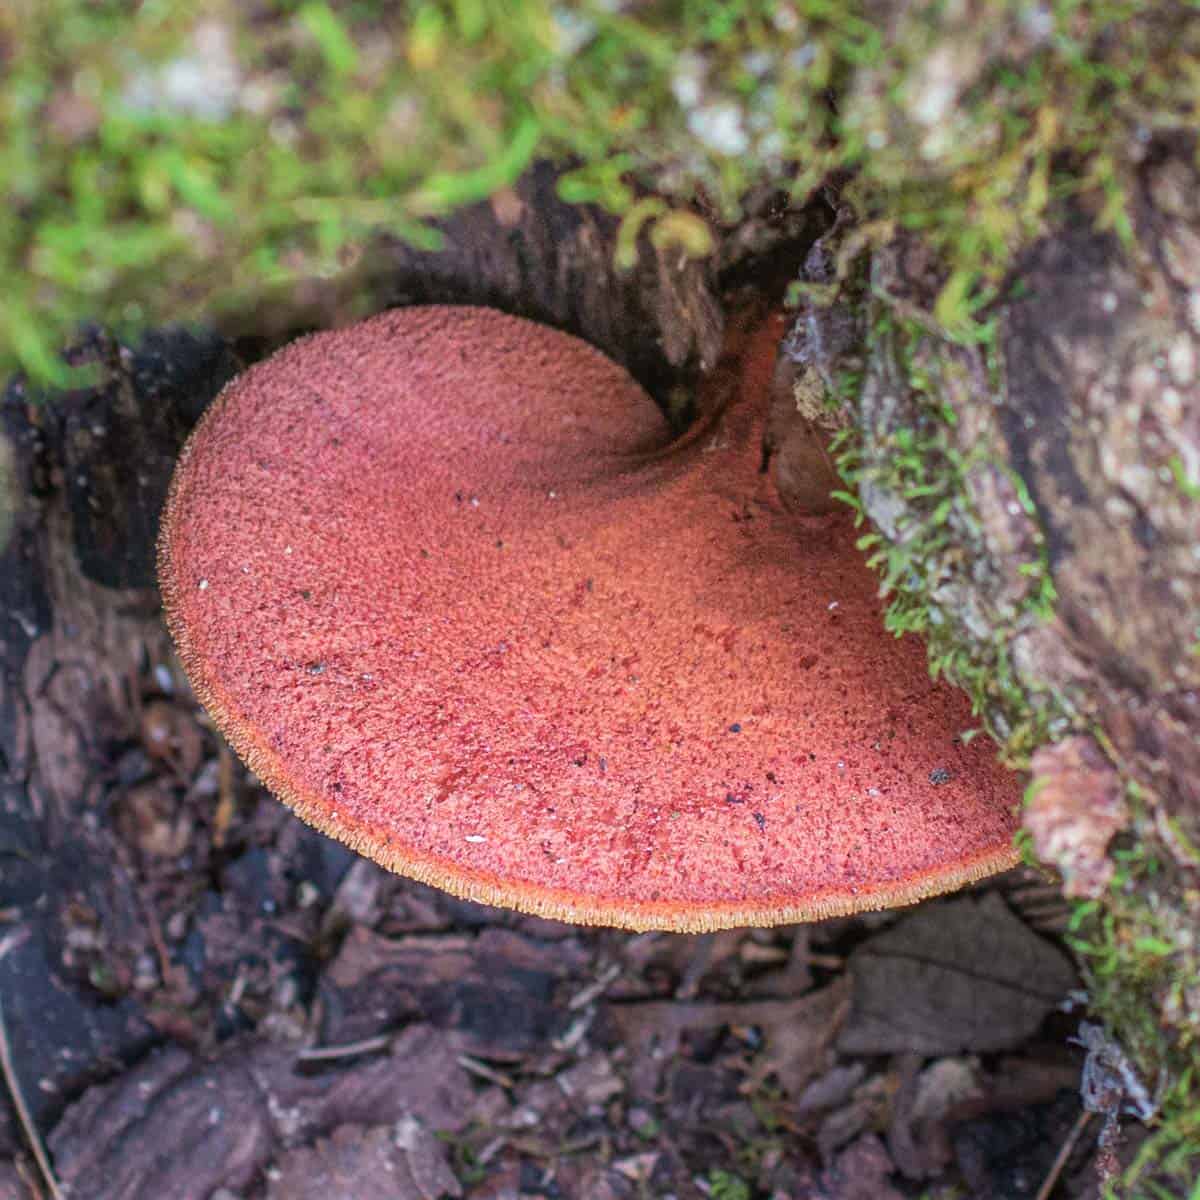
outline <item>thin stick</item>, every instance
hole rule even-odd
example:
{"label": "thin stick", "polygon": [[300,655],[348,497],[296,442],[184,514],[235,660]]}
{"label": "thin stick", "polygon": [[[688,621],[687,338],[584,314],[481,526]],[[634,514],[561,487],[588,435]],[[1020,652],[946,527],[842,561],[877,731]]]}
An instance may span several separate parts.
{"label": "thin stick", "polygon": [[457,1062],[470,1073],[487,1080],[507,1089],[513,1089],[516,1085],[515,1081],[509,1076],[492,1068],[468,1055],[457,1055]]}
{"label": "thin stick", "polygon": [[1062,1172],[1069,1157],[1094,1113],[1085,1109],[1079,1115],[1057,1155],[1037,1195],[1035,1200],[1048,1200]]}
{"label": "thin stick", "polygon": [[15,1167],[21,1181],[34,1200],[46,1200],[46,1194],[43,1189],[43,1182],[36,1167],[26,1155],[22,1154],[14,1158]]}
{"label": "thin stick", "polygon": [[8,1091],[11,1097],[27,1141],[32,1151],[39,1170],[54,1200],[63,1200],[63,1195],[38,1132],[27,1106],[14,1070],[4,1017],[2,1000],[0,1003],[0,1068]]}
{"label": "thin stick", "polygon": [[297,1056],[298,1061],[304,1062],[333,1060],[381,1051],[388,1048],[392,1040],[392,1035],[385,1034],[371,1037],[356,1042],[324,1047],[312,1047],[301,1050]]}

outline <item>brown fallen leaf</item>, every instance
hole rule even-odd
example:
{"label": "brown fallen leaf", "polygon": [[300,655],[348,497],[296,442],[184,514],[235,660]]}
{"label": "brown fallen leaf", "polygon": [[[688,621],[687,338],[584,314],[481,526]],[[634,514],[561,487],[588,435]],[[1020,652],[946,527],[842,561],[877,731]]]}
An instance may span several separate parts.
{"label": "brown fallen leaf", "polygon": [[953,1155],[945,1125],[949,1114],[962,1104],[982,1097],[981,1071],[976,1059],[964,1057],[940,1058],[921,1071],[921,1058],[909,1055],[899,1060],[905,1069],[893,1103],[887,1137],[888,1150],[901,1173],[909,1179],[925,1179],[935,1174],[952,1160]]}
{"label": "brown fallen leaf", "polygon": [[897,1082],[887,1073],[878,1073],[867,1077],[863,1083],[855,1089],[848,1103],[828,1113],[816,1130],[816,1144],[822,1163],[828,1165],[834,1162],[838,1152],[866,1132],[884,1126],[888,1111],[892,1105]]}
{"label": "brown fallen leaf", "polygon": [[310,1147],[302,1147],[285,1153],[268,1176],[267,1200],[423,1200],[440,1200],[444,1197],[461,1197],[462,1189],[446,1161],[444,1147],[414,1118],[409,1118],[392,1127],[342,1126]]}
{"label": "brown fallen leaf", "polygon": [[[391,1136],[414,1118],[425,1128],[455,1133],[468,1122],[473,1090],[442,1034],[426,1025],[412,1025],[396,1036],[387,1055],[375,1054],[314,1070],[300,1070],[294,1048],[244,1040],[227,1042],[211,1055],[201,1057],[178,1048],[156,1051],[109,1083],[92,1087],[69,1106],[47,1140],[62,1182],[90,1200],[188,1200],[226,1188],[237,1192],[251,1185],[269,1162],[345,1126],[383,1125]],[[351,1192],[324,1191],[324,1197],[367,1195]]]}
{"label": "brown fallen leaf", "polygon": [[792,999],[709,1004],[700,1002],[685,1003],[670,1001],[608,1005],[607,1012],[630,1051],[632,1063],[631,1086],[635,1099],[648,1099],[656,1093],[662,1068],[677,1055],[682,1037],[727,1026],[753,1026],[761,1030],[765,1046],[755,1059],[745,1087],[755,1088],[772,1072],[789,1095],[797,1098],[808,1081],[825,1068],[824,1051],[830,1045],[846,1015],[849,997],[848,981],[842,978],[825,988]]}
{"label": "brown fallen leaf", "polygon": [[204,748],[202,735],[192,713],[182,706],[165,700],[149,700],[141,709],[140,731],[142,746],[150,757],[162,762],[174,771],[180,779],[191,780],[203,760]]}
{"label": "brown fallen leaf", "polygon": [[193,820],[191,814],[179,804],[170,780],[158,775],[130,787],[121,800],[116,812],[117,827],[126,841],[137,846],[142,854],[155,857],[176,859],[183,854],[193,833]]}
{"label": "brown fallen leaf", "polygon": [[902,1194],[887,1181],[895,1169],[880,1139],[875,1134],[865,1134],[838,1156],[836,1163],[829,1169],[824,1180],[830,1196],[835,1196],[840,1200],[903,1200]]}
{"label": "brown fallen leaf", "polygon": [[355,1042],[412,1020],[424,1020],[454,1035],[457,1051],[492,1061],[517,1061],[563,1034],[573,1016],[558,991],[586,961],[577,938],[547,943],[501,928],[488,928],[475,935],[385,938],[359,925],[350,931],[325,976],[327,1012],[323,1038],[330,1043]]}
{"label": "brown fallen leaf", "polygon": [[968,897],[923,907],[860,945],[848,960],[854,986],[850,1016],[838,1040],[839,1050],[847,1054],[917,1053],[929,1056],[1010,1049],[1028,1038],[1078,981],[1067,956],[1019,922],[996,893],[988,892],[982,898]]}

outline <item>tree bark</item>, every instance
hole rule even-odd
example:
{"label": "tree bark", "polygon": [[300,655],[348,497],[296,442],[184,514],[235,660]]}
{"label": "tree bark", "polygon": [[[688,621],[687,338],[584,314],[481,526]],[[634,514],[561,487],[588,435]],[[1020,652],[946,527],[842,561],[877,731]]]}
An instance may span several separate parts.
{"label": "tree bark", "polygon": [[[918,565],[930,628],[951,632],[959,663],[977,662],[977,700],[1001,739],[1025,732],[1020,751],[1083,734],[1102,748],[1042,762],[1053,799],[1099,775],[1093,794],[1112,797],[1110,772],[1127,804],[1065,805],[1052,815],[1067,881],[1100,894],[1106,873],[1097,867],[1113,828],[1162,867],[1130,885],[1180,951],[1169,972],[1154,975],[1145,1003],[1170,1031],[1200,1031],[1199,949],[1188,933],[1200,924],[1200,795],[1200,657],[1188,650],[1200,637],[1200,505],[1193,491],[1200,472],[1200,181],[1185,149],[1163,144],[1146,157],[1134,206],[1135,242],[1096,232],[1090,213],[1076,212],[1022,257],[997,308],[991,346],[950,343],[929,316],[943,277],[921,243],[903,237],[871,250],[868,275],[838,281],[833,246],[848,230],[842,221],[807,259],[808,279],[840,293],[836,303],[805,306],[788,345],[786,402],[822,395],[848,372],[857,386],[833,421],[859,429],[861,502],[889,546],[905,548],[939,511],[944,534]],[[0,994],[26,997],[5,1016],[37,1118],[51,1124],[71,1097],[119,1063],[140,1056],[159,1033],[126,989],[141,956],[168,957],[108,808],[146,714],[137,697],[169,656],[152,576],[157,515],[176,454],[199,414],[236,370],[289,336],[398,302],[485,303],[575,332],[618,359],[678,418],[687,412],[679,397],[719,353],[722,318],[714,270],[644,244],[632,273],[612,268],[616,219],[558,201],[552,171],[539,167],[511,193],[443,223],[446,247],[436,254],[381,242],[344,282],[305,289],[285,303],[223,320],[217,333],[159,332],[132,349],[94,331],[73,352],[106,372],[98,388],[37,400],[13,382],[0,410],[0,907],[20,912],[0,956]],[[947,467],[958,492],[918,495],[895,475],[901,434],[929,446],[923,470]],[[823,403],[806,409],[796,488],[825,469],[825,448],[806,426],[825,419]],[[0,1153],[19,1140],[0,1108]],[[67,1063],[54,1052],[68,1039],[88,1050]],[[772,240],[732,233],[760,249]]]}
{"label": "tree bark", "polygon": [[[141,747],[154,716],[141,697],[159,691],[172,654],[161,620],[154,571],[158,517],[175,459],[192,426],[223,385],[252,358],[311,326],[345,319],[354,307],[433,302],[489,305],[555,325],[597,345],[623,364],[667,407],[719,353],[722,319],[712,268],[643,242],[635,268],[619,274],[612,265],[618,221],[597,209],[567,205],[555,196],[555,172],[539,166],[505,197],[460,213],[443,224],[444,248],[432,253],[381,242],[347,282],[302,288],[288,301],[224,321],[218,331],[162,330],[129,348],[102,330],[91,330],[69,354],[74,361],[98,364],[103,380],[97,387],[60,395],[32,395],[19,378],[9,385],[0,404],[0,910],[19,918],[1,930],[0,986],[9,1041],[35,1121],[50,1124],[85,1086],[142,1054],[160,1033],[128,986],[144,958],[158,959],[164,978],[179,947],[168,948],[120,827],[123,799],[147,767]],[[0,1101],[0,1156],[20,1144],[10,1110]]]}
{"label": "tree bark", "polygon": [[[558,328],[588,341],[625,367],[676,420],[688,421],[685,398],[697,374],[712,367],[721,348],[722,319],[713,264],[689,260],[677,249],[658,249],[641,237],[634,266],[620,271],[613,260],[620,219],[594,206],[568,204],[556,194],[560,170],[539,162],[511,188],[432,224],[444,241],[440,250],[421,250],[397,239],[383,238],[366,248],[354,266],[335,281],[314,281],[220,319],[218,328],[238,344],[247,344],[257,354],[310,329],[331,327],[391,307],[418,304],[474,304],[488,306]],[[752,249],[764,253],[762,233]],[[791,231],[782,213],[777,223]],[[758,221],[757,230],[772,223]]]}
{"label": "tree bark", "polygon": [[[1128,970],[1138,978],[1120,1004],[1160,1024],[1164,1035],[1153,1047],[1126,1027],[1152,1077],[1200,1030],[1200,645],[1200,182],[1191,138],[1151,144],[1138,170],[1129,239],[1096,229],[1095,214],[1076,207],[1060,214],[1058,227],[1019,256],[997,302],[980,315],[990,331],[976,345],[949,340],[931,315],[945,276],[921,240],[903,234],[854,257],[852,215],[844,210],[836,230],[809,255],[804,278],[824,292],[805,302],[781,353],[780,375],[792,424],[857,429],[859,495],[864,510],[882,536],[901,625],[923,631],[938,662],[970,690],[988,726],[1035,775],[1025,818],[1039,852],[1062,869],[1069,894],[1102,899],[1124,921],[1122,939],[1161,939],[1172,951]],[[1092,973],[1097,1001],[1111,984]]]}

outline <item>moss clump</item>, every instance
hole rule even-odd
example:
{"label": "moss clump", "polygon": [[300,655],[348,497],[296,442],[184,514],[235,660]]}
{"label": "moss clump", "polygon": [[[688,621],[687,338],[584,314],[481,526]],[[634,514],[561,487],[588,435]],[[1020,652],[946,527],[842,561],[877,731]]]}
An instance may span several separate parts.
{"label": "moss clump", "polygon": [[998,579],[972,495],[975,476],[994,470],[994,455],[986,439],[962,439],[954,395],[971,382],[944,342],[915,321],[894,316],[885,302],[874,298],[866,305],[872,367],[865,378],[855,369],[839,374],[839,392],[854,395],[859,424],[837,438],[837,463],[851,490],[843,494],[863,519],[869,514],[875,525],[857,542],[881,577],[881,593],[886,594],[885,626],[898,636],[915,632],[926,642],[932,676],[944,675],[968,694],[985,730],[995,738],[1010,766],[1027,769],[1032,751],[1067,731],[1071,706],[1068,699],[1049,690],[1014,663],[1012,647],[1053,614],[1054,590],[1042,544],[1023,561],[1005,565],[1017,572],[1021,582]]}
{"label": "moss clump", "polygon": [[[1092,1009],[1103,1016],[1106,1027],[1137,1064],[1159,1109],[1149,1124],[1149,1133],[1111,1194],[1115,1197],[1168,1197],[1193,1194],[1182,1191],[1200,1178],[1200,1041],[1184,1014],[1195,1006],[1200,988],[1200,938],[1192,925],[1181,922],[1177,889],[1181,884],[1173,868],[1153,852],[1152,841],[1134,836],[1111,854],[1118,867],[1104,899],[1075,902],[1069,940],[1082,966]],[[1153,997],[1165,996],[1168,1008],[1175,1006],[1177,1021],[1165,1029]]]}
{"label": "moss clump", "polygon": [[[1124,172],[1146,129],[1196,123],[1200,30],[1188,3],[992,4],[981,9],[916,0],[887,7],[820,0],[652,0],[635,6],[604,0],[569,5],[539,0],[257,0],[204,14],[173,0],[17,0],[0,11],[0,168],[6,194],[0,217],[0,371],[19,363],[41,378],[62,378],[56,351],[83,317],[124,329],[246,303],[270,284],[338,271],[379,229],[429,243],[428,218],[501,189],[539,155],[578,164],[562,185],[566,199],[598,202],[698,254],[712,245],[711,226],[737,219],[743,197],[761,185],[802,197],[833,172],[852,171],[859,211],[888,217],[931,238],[951,268],[941,315],[951,325],[967,319],[980,282],[996,278],[1014,247],[1037,230],[1055,190],[1079,185],[1104,197],[1098,219],[1121,228]],[[643,204],[638,188],[650,188],[672,202]]]}

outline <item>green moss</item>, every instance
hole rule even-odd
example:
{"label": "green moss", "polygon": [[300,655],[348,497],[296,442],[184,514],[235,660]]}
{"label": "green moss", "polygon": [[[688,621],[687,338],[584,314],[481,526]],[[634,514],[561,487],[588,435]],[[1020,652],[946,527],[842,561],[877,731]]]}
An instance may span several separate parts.
{"label": "green moss", "polygon": [[[1168,887],[1168,869],[1153,853],[1149,840],[1134,836],[1112,855],[1118,866],[1108,894],[1101,900],[1076,902],[1068,939],[1082,967],[1092,1009],[1102,1017],[1106,1028],[1133,1058],[1159,1107],[1149,1124],[1149,1135],[1110,1195],[1125,1198],[1196,1196],[1195,1181],[1200,1178],[1200,1045],[1194,1025],[1185,1017],[1200,988],[1200,949],[1194,932],[1179,928],[1179,904],[1161,899]],[[1176,1011],[1180,1023],[1163,1027],[1163,1004],[1149,1002],[1149,997],[1165,997],[1166,1012]]]}
{"label": "green moss", "polygon": [[704,253],[710,241],[677,211],[691,205],[709,224],[737,218],[743,196],[762,183],[804,196],[833,170],[850,170],[858,210],[925,232],[951,268],[938,316],[962,330],[1015,247],[1035,233],[1056,190],[1094,192],[1100,222],[1125,229],[1124,181],[1142,129],[1195,125],[1200,32],[1187,4],[1063,3],[1048,7],[1008,0],[959,18],[934,2],[902,5],[883,26],[866,0],[834,5],[824,0],[658,0],[636,5],[515,0],[253,0],[204,18],[178,0],[17,0],[0,11],[0,174],[6,193],[0,216],[0,371],[19,363],[41,379],[62,377],[55,352],[83,317],[122,329],[211,313],[217,304],[246,304],[271,284],[334,272],[376,230],[429,242],[428,218],[493,193],[540,155],[578,164],[561,186],[565,197],[629,213],[646,185],[672,202],[648,217],[692,253]]}
{"label": "green moss", "polygon": [[[980,443],[965,451],[958,445],[956,409],[944,399],[946,358],[933,350],[929,332],[917,322],[897,319],[877,300],[869,305],[873,357],[899,365],[907,398],[906,419],[869,433],[869,454],[861,430],[847,430],[835,440],[836,461],[849,490],[840,495],[857,510],[860,525],[866,520],[861,497],[871,493],[893,498],[899,511],[893,529],[865,531],[857,542],[880,577],[881,593],[886,596],[885,625],[895,636],[917,633],[926,643],[932,677],[945,676],[966,692],[983,727],[995,738],[1010,766],[1027,768],[1031,752],[1067,727],[1068,706],[1062,697],[1035,687],[1016,670],[1010,651],[1016,633],[1051,617],[1055,593],[1044,550],[1018,568],[1029,584],[1019,605],[1000,606],[986,612],[985,633],[965,630],[954,602],[962,597],[953,587],[969,556],[982,563],[986,556],[970,486],[970,474],[992,462],[988,445]],[[839,379],[838,391],[844,395],[862,388],[862,373],[854,369]]]}
{"label": "green moss", "polygon": [[715,1200],[750,1200],[752,1193],[750,1185],[740,1176],[718,1169],[710,1172],[707,1181],[710,1196]]}

